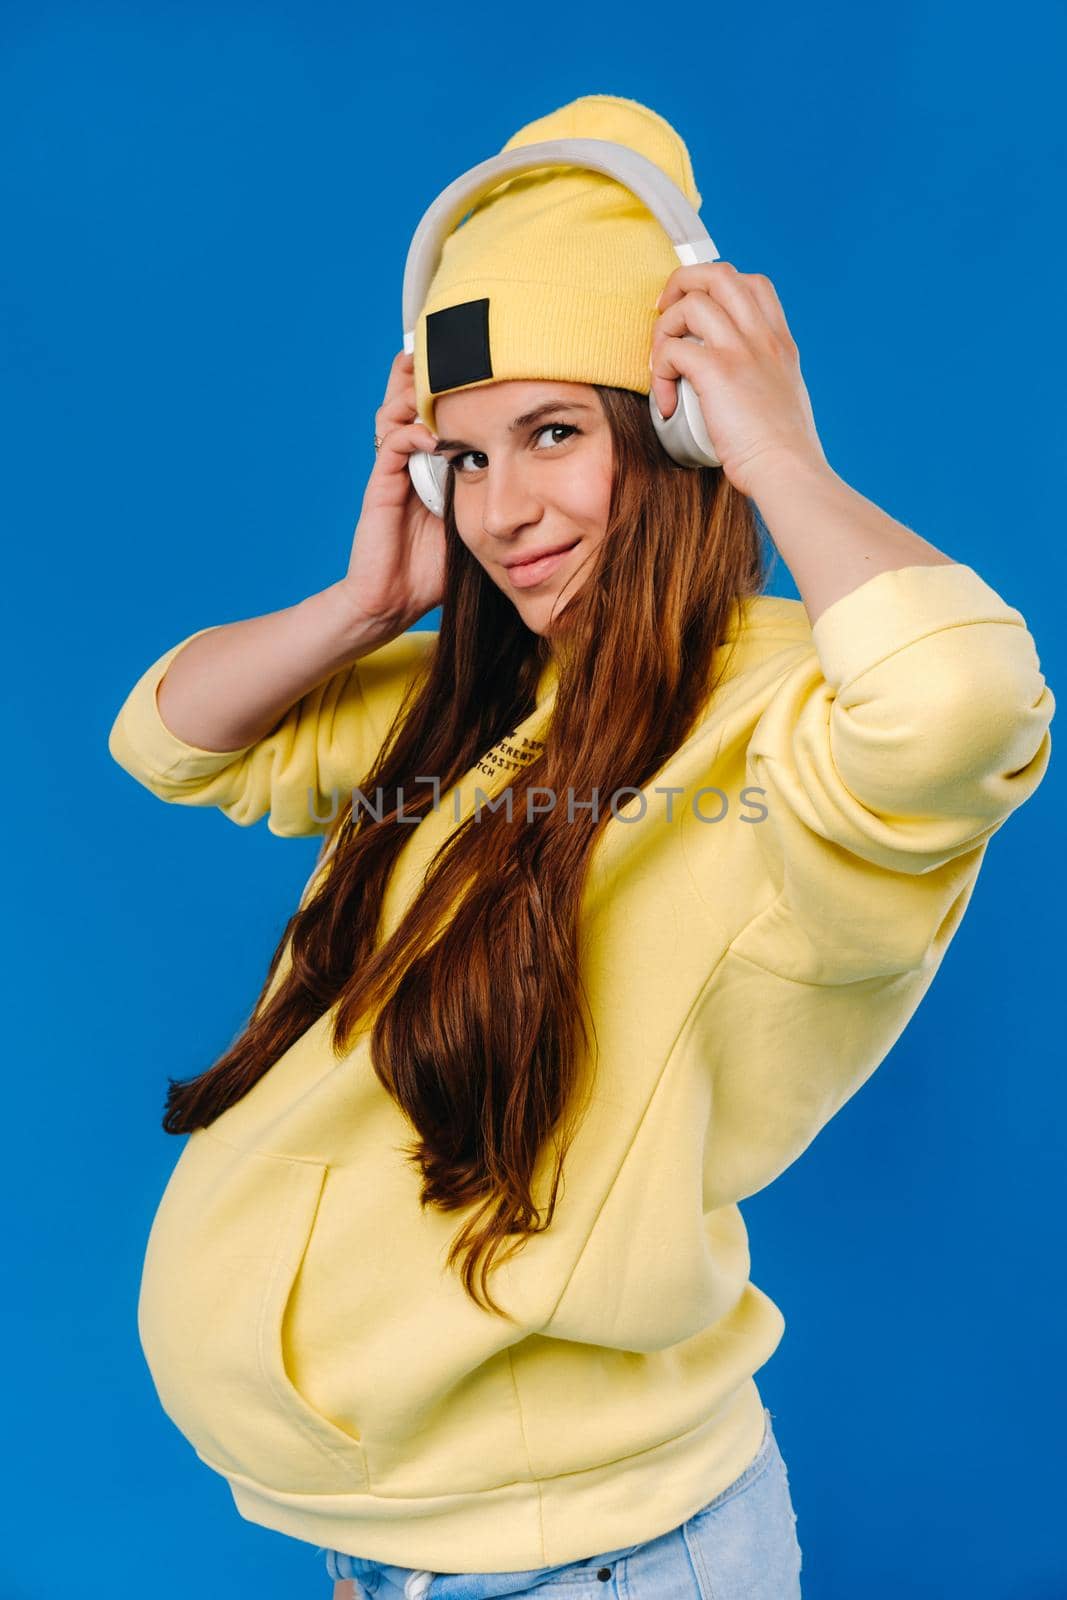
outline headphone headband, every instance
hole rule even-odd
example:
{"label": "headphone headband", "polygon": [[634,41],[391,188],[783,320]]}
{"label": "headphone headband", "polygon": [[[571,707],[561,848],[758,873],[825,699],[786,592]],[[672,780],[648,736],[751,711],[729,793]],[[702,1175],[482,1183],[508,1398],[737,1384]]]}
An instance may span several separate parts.
{"label": "headphone headband", "polygon": [[701,219],[682,191],[655,163],[626,146],[611,141],[577,138],[545,141],[501,153],[472,168],[448,185],[426,210],[412,238],[405,266],[402,309],[405,353],[414,354],[416,322],[422,310],[447,237],[476,202],[506,179],[541,167],[571,165],[593,170],[615,179],[638,197],[665,229],[682,264],[716,261],[720,256]]}

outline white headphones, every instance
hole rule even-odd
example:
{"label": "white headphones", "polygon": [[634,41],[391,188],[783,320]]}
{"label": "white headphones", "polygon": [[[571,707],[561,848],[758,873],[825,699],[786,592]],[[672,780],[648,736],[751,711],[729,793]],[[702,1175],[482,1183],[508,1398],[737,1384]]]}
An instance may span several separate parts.
{"label": "white headphones", "polygon": [[[499,154],[467,171],[442,191],[422,216],[408,251],[403,286],[404,351],[414,354],[416,327],[447,236],[478,200],[505,179],[533,169],[556,165],[576,166],[598,171],[617,180],[639,198],[662,225],[683,265],[717,260],[720,256],[702,221],[682,191],[657,165],[628,147],[614,142],[585,138],[545,141]],[[722,465],[709,439],[698,397],[685,377],[677,381],[678,401],[669,419],[664,419],[651,389],[648,400],[655,430],[667,454],[680,465],[696,468]],[[420,498],[432,513],[442,518],[449,461],[444,457],[418,451],[409,457],[408,470]],[[696,335],[686,334],[686,338],[703,343]]]}

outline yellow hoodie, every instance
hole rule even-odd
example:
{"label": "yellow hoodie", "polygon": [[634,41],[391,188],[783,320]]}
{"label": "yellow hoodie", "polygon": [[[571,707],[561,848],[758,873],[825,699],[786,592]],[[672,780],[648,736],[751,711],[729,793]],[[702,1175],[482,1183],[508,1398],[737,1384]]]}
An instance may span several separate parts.
{"label": "yellow hoodie", "polygon": [[[372,1071],[365,1032],[343,1062],[332,1057],[324,1015],[237,1104],[185,1141],[148,1238],[138,1313],[141,1341],[162,1405],[203,1462],[226,1478],[241,1516],[295,1538],[395,1565],[468,1572],[541,1568],[653,1538],[679,1525],[738,1476],[758,1452],[765,1420],[754,1376],[779,1345],[785,1318],[750,1276],[749,1242],[738,1204],[784,1171],[888,1054],[924,995],[969,902],[989,838],[1037,787],[1049,762],[1054,704],[1024,619],[966,564],[882,572],[830,606],[812,628],[801,602],[763,595],[734,610],[729,675],[699,724],[647,789],[611,820],[594,853],[588,895],[587,989],[601,1052],[589,1111],[570,1149],[555,1221],[489,1280],[517,1327],[477,1308],[443,1261],[462,1216],[419,1209],[417,1173],[399,1152],[413,1131]],[[135,683],[109,734],[113,758],[158,797],[217,808],[243,826],[265,815],[277,835],[316,833],[308,791],[320,818],[366,776],[406,684],[436,643],[434,633],[412,630],[347,667],[301,698],[267,738],[222,754],[187,746],[162,723],[154,693],[181,640]],[[556,687],[549,667],[533,715],[459,786],[411,835],[388,890],[383,930],[393,931],[439,842],[481,795],[495,795],[547,725]]]}

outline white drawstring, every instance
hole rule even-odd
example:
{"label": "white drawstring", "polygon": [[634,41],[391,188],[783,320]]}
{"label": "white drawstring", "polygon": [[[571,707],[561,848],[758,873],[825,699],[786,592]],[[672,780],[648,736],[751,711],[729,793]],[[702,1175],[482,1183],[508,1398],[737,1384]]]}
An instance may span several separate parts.
{"label": "white drawstring", "polygon": [[405,1581],[404,1592],[404,1600],[421,1600],[426,1593],[435,1575],[432,1571],[418,1570],[411,1572]]}

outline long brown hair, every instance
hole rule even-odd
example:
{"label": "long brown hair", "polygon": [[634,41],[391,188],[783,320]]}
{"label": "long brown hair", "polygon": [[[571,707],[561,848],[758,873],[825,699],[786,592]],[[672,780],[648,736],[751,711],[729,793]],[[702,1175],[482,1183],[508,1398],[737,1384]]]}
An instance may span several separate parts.
{"label": "long brown hair", "polygon": [[[670,461],[653,432],[646,395],[596,385],[613,437],[613,481],[608,526],[583,582],[567,604],[560,643],[533,633],[458,536],[449,472],[445,507],[446,569],[438,643],[401,704],[373,770],[357,784],[366,796],[400,797],[406,825],[395,825],[399,807],[383,803],[379,817],[348,799],[325,837],[333,861],[283,930],[250,1021],[223,1056],[196,1078],[170,1081],[162,1127],[173,1134],[204,1127],[244,1096],[317,1019],[336,1006],[331,1046],[341,1060],[361,1023],[369,1029],[373,1070],[420,1135],[403,1152],[422,1172],[420,1203],[448,1212],[476,1205],[449,1248],[448,1267],[462,1255],[461,1282],[473,1301],[507,1316],[486,1291],[487,1272],[504,1243],[504,1261],[551,1222],[572,1125],[559,1143],[544,1221],[531,1192],[537,1162],[571,1105],[589,1032],[583,1010],[580,904],[592,850],[611,813],[606,801],[618,788],[647,786],[708,707],[716,648],[724,642],[734,604],[763,591],[766,573],[755,509],[718,469],[688,469]],[[432,811],[435,789],[415,776],[437,774],[441,797],[536,706],[536,689],[554,648],[558,691],[542,750],[511,780],[512,818],[501,808],[458,825],[432,860],[422,889],[389,939],[375,949],[383,894],[414,817]],[[601,799],[598,818],[590,806],[527,811],[526,790],[535,786]],[[274,994],[268,994],[287,946],[292,962]]]}

